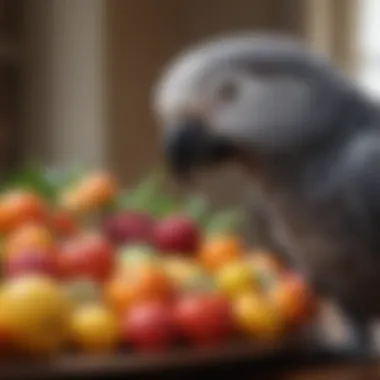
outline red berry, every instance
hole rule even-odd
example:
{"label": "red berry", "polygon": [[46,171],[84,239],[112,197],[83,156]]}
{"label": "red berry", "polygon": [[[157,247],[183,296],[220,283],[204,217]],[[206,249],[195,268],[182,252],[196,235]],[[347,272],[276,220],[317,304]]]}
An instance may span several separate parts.
{"label": "red berry", "polygon": [[138,211],[134,212],[127,212],[116,215],[106,221],[104,227],[106,235],[114,242],[118,244],[137,243],[150,244],[152,240],[153,226],[153,222],[149,215]]}
{"label": "red berry", "polygon": [[193,253],[197,251],[200,241],[200,231],[197,226],[192,220],[185,216],[177,215],[162,220],[157,223],[154,230],[154,241],[156,248],[160,251],[165,252],[188,253]]}

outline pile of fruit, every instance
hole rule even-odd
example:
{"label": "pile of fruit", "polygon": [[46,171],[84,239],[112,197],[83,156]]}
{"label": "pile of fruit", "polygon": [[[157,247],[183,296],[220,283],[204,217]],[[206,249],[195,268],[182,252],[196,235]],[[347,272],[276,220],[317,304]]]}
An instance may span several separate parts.
{"label": "pile of fruit", "polygon": [[30,171],[9,181],[0,196],[1,272],[0,295],[0,353],[6,355],[45,355],[67,350],[78,350],[82,352],[114,352],[122,347],[141,351],[170,350],[174,345],[217,346],[237,338],[261,341],[279,339],[308,322],[315,312],[317,303],[310,290],[299,276],[291,272],[268,252],[247,249],[232,226],[232,213],[205,213],[205,205],[198,198],[179,202],[157,190],[152,181],[145,181],[134,189],[123,191],[109,172],[89,172],[78,177],[40,171]]}

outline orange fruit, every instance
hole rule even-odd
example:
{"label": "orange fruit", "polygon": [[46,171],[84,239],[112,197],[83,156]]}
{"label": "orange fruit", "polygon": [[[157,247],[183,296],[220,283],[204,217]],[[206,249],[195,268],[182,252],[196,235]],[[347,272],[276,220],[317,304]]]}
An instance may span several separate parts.
{"label": "orange fruit", "polygon": [[7,193],[0,198],[0,231],[4,233],[9,232],[25,223],[44,220],[46,213],[46,206],[42,200],[34,193],[23,190],[14,190]]}
{"label": "orange fruit", "polygon": [[225,264],[238,259],[242,256],[242,248],[240,240],[235,236],[221,235],[210,237],[204,241],[202,245],[198,254],[198,257],[201,263],[204,267],[206,269],[213,272],[221,268]]}
{"label": "orange fruit", "polygon": [[54,238],[49,229],[43,225],[31,223],[32,224],[27,224],[15,230],[10,234],[7,237],[5,241],[5,256],[13,255],[27,251],[50,252],[55,251],[55,243]]}
{"label": "orange fruit", "polygon": [[63,208],[76,213],[88,212],[104,205],[111,201],[115,195],[117,190],[117,185],[115,179],[109,174],[105,172],[96,172],[86,177],[75,186],[64,191],[61,197],[61,205]]}
{"label": "orange fruit", "polygon": [[93,304],[84,306],[78,309],[72,314],[70,322],[71,337],[74,343],[84,352],[97,353],[107,353],[111,352],[115,349],[118,342],[119,334],[118,322],[115,315],[108,309],[101,305]]}
{"label": "orange fruit", "polygon": [[117,189],[117,184],[115,178],[107,172],[95,172],[84,179],[80,186],[83,192],[90,198],[91,198],[94,204],[103,204],[111,200],[116,193]]}
{"label": "orange fruit", "polygon": [[301,278],[301,277],[295,274],[288,274],[284,279],[280,281],[273,287],[269,293],[269,297],[279,313],[281,313],[290,325],[298,325],[307,321],[316,314],[317,308],[317,302],[316,298],[307,285]]}
{"label": "orange fruit", "polygon": [[129,270],[127,269],[115,274],[115,275],[108,283],[105,288],[105,297],[109,306],[116,312],[119,313],[126,311],[132,304],[141,301],[160,300],[165,299],[171,295],[173,290],[173,285],[171,281],[164,271],[159,267],[148,264],[143,264],[135,266]]}

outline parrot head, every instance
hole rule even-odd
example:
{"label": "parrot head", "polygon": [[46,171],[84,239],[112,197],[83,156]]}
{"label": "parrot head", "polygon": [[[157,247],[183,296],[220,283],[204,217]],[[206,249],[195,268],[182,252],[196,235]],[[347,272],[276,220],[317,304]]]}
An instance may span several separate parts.
{"label": "parrot head", "polygon": [[186,176],[196,167],[209,166],[233,160],[244,160],[252,163],[256,160],[293,155],[316,145],[338,131],[342,123],[340,119],[346,114],[354,94],[350,82],[323,57],[314,54],[304,47],[302,43],[291,38],[265,35],[234,35],[209,40],[189,48],[171,61],[157,82],[153,94],[154,111],[163,129],[165,151],[169,165],[178,176]]}

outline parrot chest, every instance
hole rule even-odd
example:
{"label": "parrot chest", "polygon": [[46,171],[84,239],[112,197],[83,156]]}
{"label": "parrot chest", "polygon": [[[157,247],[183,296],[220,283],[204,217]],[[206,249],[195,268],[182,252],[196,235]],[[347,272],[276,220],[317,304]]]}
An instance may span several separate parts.
{"label": "parrot chest", "polygon": [[[370,294],[380,286],[380,263],[378,259],[368,247],[367,236],[348,208],[344,199],[335,198],[322,203],[310,204],[309,202],[303,203],[301,198],[292,199],[283,194],[271,203],[270,210],[272,217],[273,234],[287,249],[297,267],[321,294],[338,299],[345,303],[350,303],[357,308],[368,308],[369,304],[373,304]],[[369,295],[368,301],[363,294]]]}

